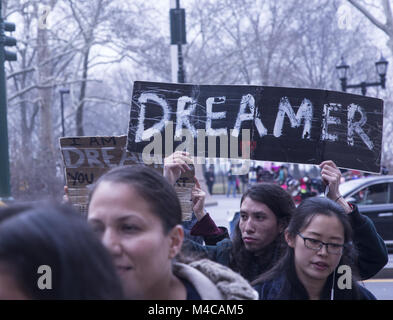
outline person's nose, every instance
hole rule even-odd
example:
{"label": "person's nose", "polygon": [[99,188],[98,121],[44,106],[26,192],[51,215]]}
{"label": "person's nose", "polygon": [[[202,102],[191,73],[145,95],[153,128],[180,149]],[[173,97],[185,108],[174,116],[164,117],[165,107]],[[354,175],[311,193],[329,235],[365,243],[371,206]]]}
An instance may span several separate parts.
{"label": "person's nose", "polygon": [[328,255],[327,246],[327,245],[323,244],[321,248],[319,249],[317,253],[319,254],[317,255],[326,256]]}
{"label": "person's nose", "polygon": [[254,223],[252,219],[253,218],[248,218],[246,222],[245,223],[245,229],[246,233],[251,234],[249,233],[253,233],[255,232],[255,228]]}
{"label": "person's nose", "polygon": [[113,230],[109,229],[107,229],[104,233],[102,238],[102,242],[105,247],[109,252],[112,256],[120,255],[122,251],[121,249],[121,245],[117,235],[116,234]]}

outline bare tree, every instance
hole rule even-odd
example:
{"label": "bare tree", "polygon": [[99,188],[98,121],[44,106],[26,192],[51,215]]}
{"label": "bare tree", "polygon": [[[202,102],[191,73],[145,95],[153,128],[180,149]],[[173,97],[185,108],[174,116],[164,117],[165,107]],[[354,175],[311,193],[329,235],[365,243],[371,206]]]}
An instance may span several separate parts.
{"label": "bare tree", "polygon": [[[381,18],[376,16],[371,10],[367,8],[367,6],[360,2],[355,0],[346,0],[351,4],[360,12],[375,26],[386,34],[388,38],[387,45],[393,54],[393,17],[391,5],[389,0],[379,0],[379,5],[382,10],[379,10],[379,14],[384,18],[385,22],[381,21]],[[373,6],[374,10],[376,8]]]}
{"label": "bare tree", "polygon": [[[364,2],[353,0],[348,0],[349,3],[355,8],[374,26],[379,30],[381,30],[387,37],[387,46],[393,55],[393,16],[391,4],[389,0],[380,0],[376,3],[370,4],[365,4]],[[391,150],[391,146],[393,142],[393,128],[391,124],[393,120],[391,113],[386,111],[392,107],[392,102],[390,98],[391,89],[388,86],[387,90],[389,91],[385,96],[385,112],[384,117],[385,123],[384,127],[383,142],[384,142],[382,156],[383,164],[389,168],[391,173],[393,170],[393,156]]]}
{"label": "bare tree", "polygon": [[[84,136],[83,118],[85,102],[89,66],[90,52],[96,41],[96,31],[102,21],[101,17],[104,11],[102,7],[108,5],[109,1],[101,0],[78,3],[78,1],[68,0],[68,2],[72,12],[72,16],[76,21],[83,40],[82,43],[82,47],[79,49],[82,57],[82,74],[81,78],[82,80],[80,85],[79,96],[77,103],[76,118],[76,136]],[[89,10],[85,11],[87,7]]]}
{"label": "bare tree", "polygon": [[[126,134],[131,102],[132,85],[135,80],[160,81],[166,82],[171,80],[168,12],[162,12],[162,7],[153,1],[92,0],[88,1],[66,0],[3,0],[5,15],[17,21],[18,61],[7,64],[11,164],[13,193],[15,197],[34,199],[39,194],[61,194],[62,178],[59,168],[60,154],[56,149],[60,133],[59,88],[66,87],[70,89],[65,114],[67,134]],[[309,0],[306,5],[300,0],[277,1],[271,0],[196,0],[185,2],[187,17],[187,44],[183,50],[187,82],[213,84],[255,84],[314,88],[337,89],[339,84],[334,70],[342,54],[351,56],[351,62],[359,71],[350,76],[355,82],[362,75],[372,73],[373,56],[366,54],[377,51],[357,24],[354,30],[339,30],[335,17],[339,0]],[[46,28],[39,28],[38,23],[42,17],[42,4],[51,7]],[[360,67],[364,59],[369,59],[371,67]],[[386,151],[384,160],[393,161]],[[390,141],[388,137],[384,141],[386,150]],[[382,24],[388,30],[390,21]],[[386,134],[390,130],[388,124],[384,129]]]}

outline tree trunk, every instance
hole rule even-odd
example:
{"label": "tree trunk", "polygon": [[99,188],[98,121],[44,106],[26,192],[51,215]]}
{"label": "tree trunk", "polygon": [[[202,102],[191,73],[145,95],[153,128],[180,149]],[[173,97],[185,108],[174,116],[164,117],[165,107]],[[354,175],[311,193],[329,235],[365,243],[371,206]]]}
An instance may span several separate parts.
{"label": "tree trunk", "polygon": [[79,102],[76,114],[76,132],[77,136],[84,136],[83,118],[84,108],[84,100],[86,95],[87,83],[86,78],[87,80],[88,70],[88,64],[90,49],[90,47],[88,47],[86,52],[84,56],[83,67],[83,71],[82,82],[80,91]]}
{"label": "tree trunk", "polygon": [[[41,165],[45,166],[47,172],[47,176],[55,176],[55,152],[53,144],[52,112],[51,108],[52,100],[52,88],[40,88],[38,91],[39,102],[40,122],[40,129],[39,133],[40,145],[40,159],[42,159]],[[38,27],[37,32],[37,57],[38,61],[46,61],[50,55],[48,50],[49,46],[47,29]],[[46,63],[38,68],[38,83],[41,85],[49,85],[48,80],[51,76],[50,63]]]}

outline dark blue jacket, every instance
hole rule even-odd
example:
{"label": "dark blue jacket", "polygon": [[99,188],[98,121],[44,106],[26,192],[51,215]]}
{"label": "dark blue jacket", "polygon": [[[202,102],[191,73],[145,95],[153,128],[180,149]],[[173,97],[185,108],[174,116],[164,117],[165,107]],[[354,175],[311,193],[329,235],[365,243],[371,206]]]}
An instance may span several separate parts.
{"label": "dark blue jacket", "polygon": [[[258,292],[260,300],[308,300],[309,296],[305,288],[298,278],[295,271],[293,262],[288,264],[288,268],[280,274],[271,280],[265,281],[254,286],[254,289]],[[337,272],[334,280],[333,278],[333,274],[329,276],[323,289],[321,295],[321,300],[376,300],[374,295],[364,287],[355,282],[352,282],[352,289],[341,289],[337,286],[338,280]],[[333,279],[335,283],[334,290],[332,291]]]}
{"label": "dark blue jacket", "polygon": [[185,239],[189,239],[198,243],[202,245],[203,243],[203,237],[201,236],[194,236],[190,234],[190,232],[193,226],[197,223],[197,219],[194,213],[193,211],[191,220],[182,222],[183,230],[184,228]]}
{"label": "dark blue jacket", "polygon": [[356,205],[351,204],[353,210],[349,215],[351,224],[353,231],[353,242],[358,254],[358,260],[356,264],[358,268],[360,278],[363,280],[369,279],[379,272],[388,262],[388,254],[386,246],[383,240],[378,233],[372,221],[367,216],[360,214]]}

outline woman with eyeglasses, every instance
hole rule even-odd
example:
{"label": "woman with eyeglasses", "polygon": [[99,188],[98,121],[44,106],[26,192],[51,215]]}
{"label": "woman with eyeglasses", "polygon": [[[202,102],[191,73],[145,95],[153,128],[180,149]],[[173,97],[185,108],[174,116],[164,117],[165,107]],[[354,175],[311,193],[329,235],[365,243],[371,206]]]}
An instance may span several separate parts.
{"label": "woman with eyeglasses", "polygon": [[286,252],[274,268],[262,275],[252,283],[258,292],[261,300],[291,300],[295,299],[312,300],[343,300],[376,299],[369,291],[358,283],[358,274],[354,263],[356,256],[352,241],[352,231],[348,216],[340,205],[329,199],[320,197],[305,199],[296,210],[285,232],[285,239],[288,245]]}

